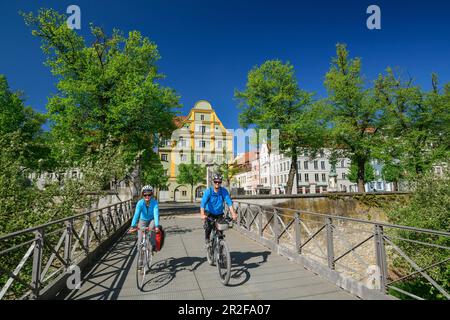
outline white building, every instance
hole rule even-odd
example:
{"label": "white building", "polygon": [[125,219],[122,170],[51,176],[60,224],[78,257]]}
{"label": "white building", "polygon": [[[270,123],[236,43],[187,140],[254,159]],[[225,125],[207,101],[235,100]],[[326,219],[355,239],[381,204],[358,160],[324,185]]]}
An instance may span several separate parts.
{"label": "white building", "polygon": [[[330,180],[331,165],[329,161],[330,151],[326,150],[318,154],[313,158],[305,154],[300,155],[297,160],[298,171],[299,175],[298,180],[298,186],[293,185],[293,194],[308,194],[321,193],[329,191],[350,192],[357,192],[357,184],[353,183],[348,180],[348,176],[351,164],[350,159],[341,159],[336,166],[337,179],[336,184],[336,190],[329,190],[330,185],[329,178]],[[260,173],[262,186],[271,188],[271,194],[285,194],[291,165],[291,158],[287,157],[283,154],[271,154],[269,155],[267,145],[263,144],[260,150]]]}

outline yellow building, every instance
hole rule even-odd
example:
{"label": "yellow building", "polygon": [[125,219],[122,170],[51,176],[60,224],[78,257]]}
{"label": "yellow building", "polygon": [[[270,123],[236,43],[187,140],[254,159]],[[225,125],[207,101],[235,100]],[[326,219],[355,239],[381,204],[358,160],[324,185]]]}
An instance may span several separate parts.
{"label": "yellow building", "polygon": [[[159,201],[165,201],[188,202],[191,198],[191,185],[181,185],[177,183],[178,166],[183,163],[187,164],[191,163],[191,155],[194,163],[210,167],[216,167],[224,162],[231,163],[233,156],[233,134],[227,131],[209,102],[204,100],[199,100],[194,106],[188,115],[176,118],[175,121],[178,128],[172,135],[171,139],[164,142],[164,147],[160,147],[159,152],[160,158],[165,169],[169,177],[169,184],[168,188],[164,190],[160,190],[159,197]],[[206,186],[205,184],[199,184],[194,187],[194,199],[198,201],[201,197]]]}

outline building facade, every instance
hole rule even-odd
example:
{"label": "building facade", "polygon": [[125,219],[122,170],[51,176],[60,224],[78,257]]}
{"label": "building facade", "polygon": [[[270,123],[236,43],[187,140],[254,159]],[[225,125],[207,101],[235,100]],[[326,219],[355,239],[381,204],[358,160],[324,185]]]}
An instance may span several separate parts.
{"label": "building facade", "polygon": [[[171,201],[180,202],[187,202],[191,200],[191,185],[182,185],[177,182],[178,170],[180,164],[188,164],[192,162],[208,167],[217,166],[225,162],[229,163],[233,157],[233,135],[227,131],[209,102],[205,100],[201,100],[196,103],[187,116],[179,117],[175,120],[178,129],[172,134],[171,138],[163,142],[164,146],[159,148],[158,152],[163,165],[169,177],[168,184],[168,188],[159,191],[159,200],[163,202]],[[195,185],[193,190],[194,194],[193,198],[198,201],[202,196],[207,184],[207,182]],[[207,178],[205,175],[205,182]]]}
{"label": "building facade", "polygon": [[[327,149],[313,157],[306,154],[300,154],[297,160],[298,172],[298,185],[296,185],[296,176],[294,176],[293,194],[311,194],[329,192],[357,192],[357,184],[348,180],[348,176],[351,163],[350,159],[339,159],[333,172],[333,184],[331,181],[332,166],[329,160],[331,152]],[[248,162],[246,169],[236,176],[236,182],[234,187],[244,188],[245,194],[262,194],[264,189],[271,194],[285,194],[287,190],[287,185],[291,163],[291,158],[283,154],[269,153],[268,145],[262,144],[259,152],[252,153],[258,156],[257,165],[254,159]],[[259,176],[259,182],[255,181]]]}

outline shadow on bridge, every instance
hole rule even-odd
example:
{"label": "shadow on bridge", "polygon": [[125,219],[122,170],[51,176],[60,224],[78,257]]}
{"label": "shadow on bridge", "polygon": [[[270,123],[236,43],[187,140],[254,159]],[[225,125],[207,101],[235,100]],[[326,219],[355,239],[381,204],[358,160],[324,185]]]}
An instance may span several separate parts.
{"label": "shadow on bridge", "polygon": [[[231,280],[228,286],[233,287],[239,286],[244,284],[249,280],[251,276],[249,270],[250,269],[258,268],[263,264],[267,262],[268,256],[272,253],[269,251],[264,251],[260,252],[231,252],[231,258],[232,262],[231,271]],[[256,258],[261,258],[261,261],[253,262],[247,262]]]}
{"label": "shadow on bridge", "polygon": [[149,273],[146,277],[150,277],[148,281],[143,286],[142,292],[151,292],[157,290],[166,286],[172,281],[176,278],[177,274],[183,271],[195,272],[194,271],[207,260],[206,257],[189,257],[175,258],[171,257],[153,264],[150,269]]}
{"label": "shadow on bridge", "polygon": [[85,276],[83,273],[83,280],[81,285],[83,290],[75,290],[61,296],[62,299],[76,300],[79,299],[83,300],[87,299],[102,300],[113,300],[117,299],[122,288],[129,273],[136,255],[136,237],[125,233],[100,259],[90,270],[87,270]]}

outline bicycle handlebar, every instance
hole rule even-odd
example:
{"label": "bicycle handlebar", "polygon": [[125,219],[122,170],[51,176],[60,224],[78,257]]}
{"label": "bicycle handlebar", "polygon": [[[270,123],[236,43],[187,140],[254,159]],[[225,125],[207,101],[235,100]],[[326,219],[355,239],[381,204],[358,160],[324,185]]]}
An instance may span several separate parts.
{"label": "bicycle handlebar", "polygon": [[140,230],[141,231],[151,231],[156,229],[157,228],[152,228],[148,227],[142,228],[137,227],[133,228],[130,228],[128,232],[128,233],[132,233],[136,232]]}

